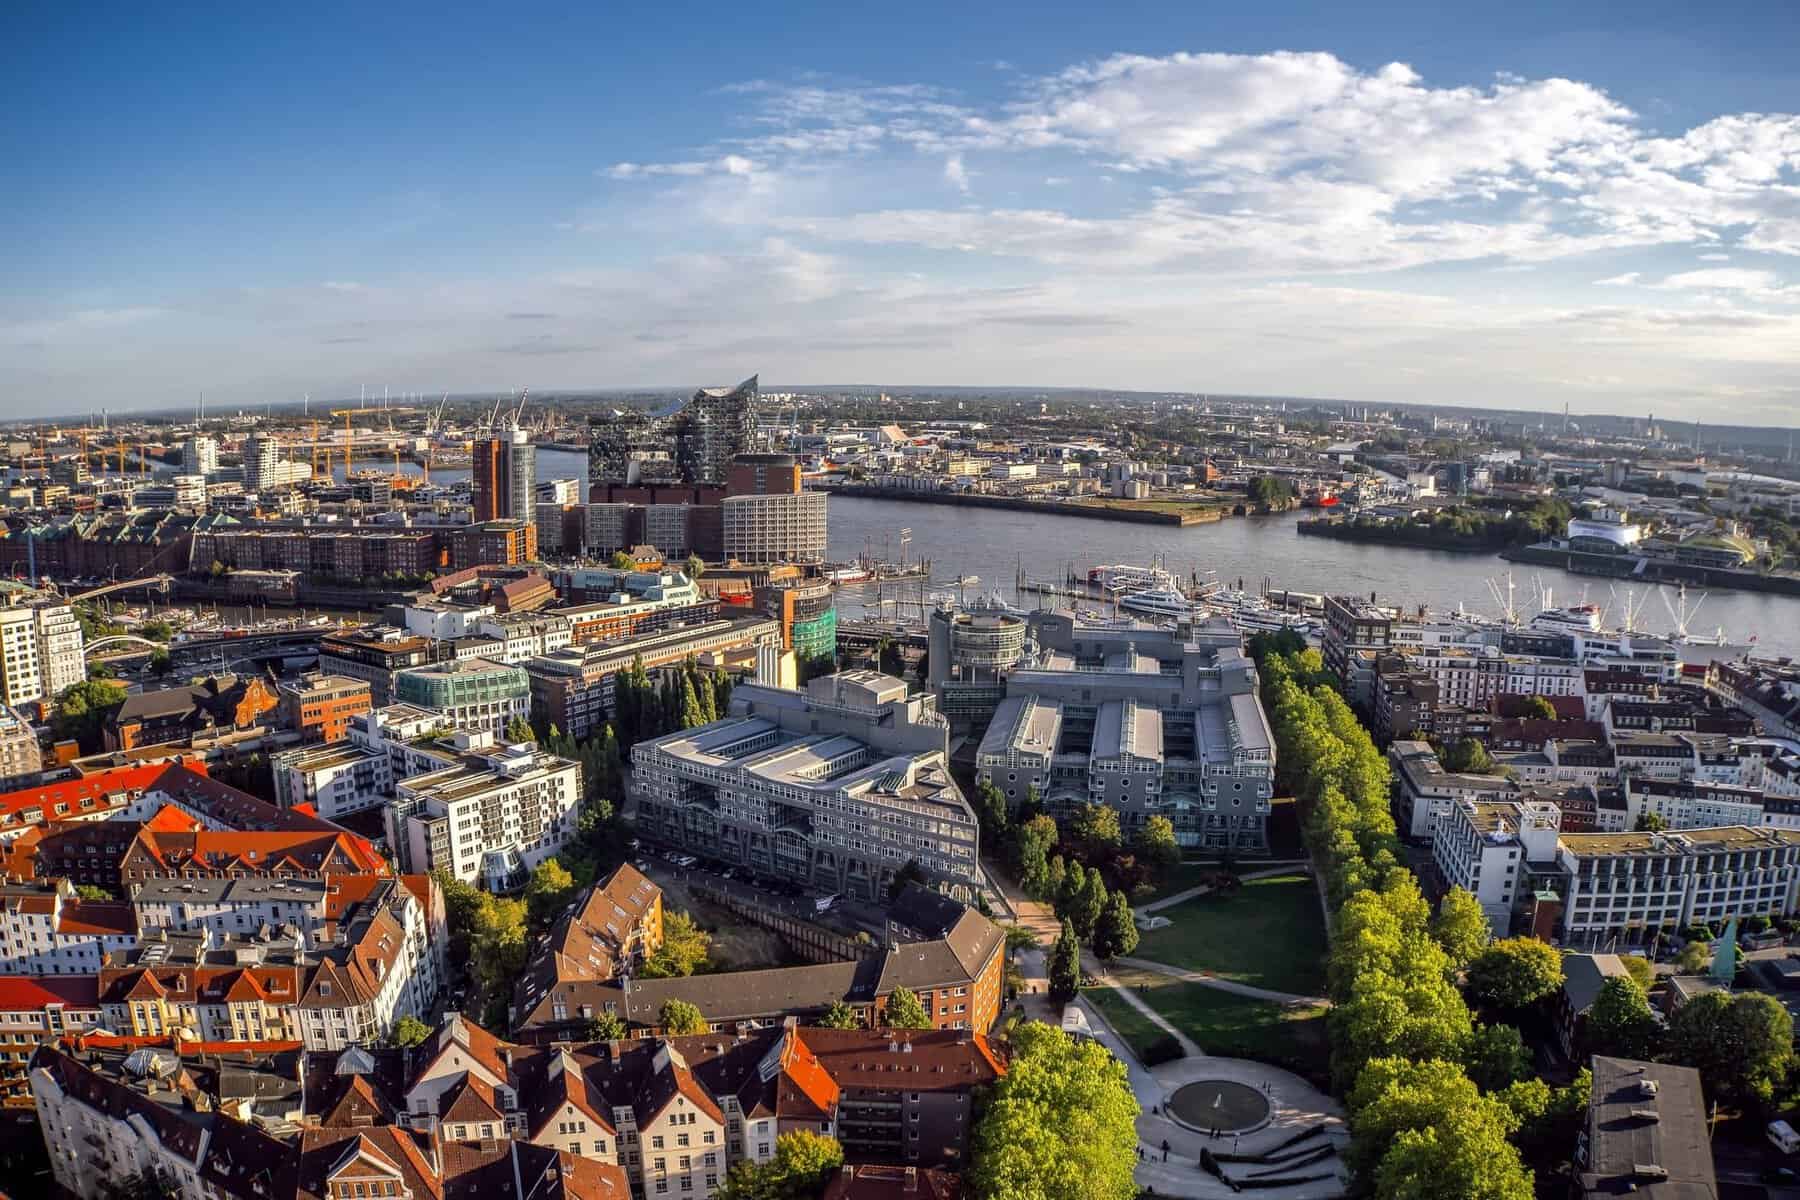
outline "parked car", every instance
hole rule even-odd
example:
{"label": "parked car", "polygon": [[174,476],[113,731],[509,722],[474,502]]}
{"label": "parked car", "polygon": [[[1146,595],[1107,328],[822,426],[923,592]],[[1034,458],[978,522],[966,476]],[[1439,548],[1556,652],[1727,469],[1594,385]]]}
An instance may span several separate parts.
{"label": "parked car", "polygon": [[834,893],[814,899],[814,910],[818,913],[828,912],[838,901],[840,897]]}

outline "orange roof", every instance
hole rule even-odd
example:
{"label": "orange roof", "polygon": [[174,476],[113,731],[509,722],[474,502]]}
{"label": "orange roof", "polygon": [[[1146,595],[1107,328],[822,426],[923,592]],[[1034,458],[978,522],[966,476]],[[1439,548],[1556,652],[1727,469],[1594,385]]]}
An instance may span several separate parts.
{"label": "orange roof", "polygon": [[778,1110],[782,1116],[801,1115],[789,1112],[786,1102],[810,1104],[812,1113],[823,1116],[829,1115],[841,1092],[837,1083],[825,1070],[814,1053],[801,1039],[796,1030],[789,1030],[784,1034],[781,1052],[781,1073],[777,1096]]}
{"label": "orange roof", "polygon": [[195,832],[205,827],[200,822],[173,805],[165,804],[143,824],[143,828],[159,832]]}
{"label": "orange roof", "polygon": [[137,933],[138,929],[135,912],[131,904],[117,901],[96,901],[76,898],[63,901],[56,932],[63,934],[124,935]]}
{"label": "orange roof", "polygon": [[[147,764],[107,769],[85,776],[0,794],[0,827],[21,823],[27,819],[26,814],[37,813],[32,823],[91,814],[100,815],[110,810],[103,798],[114,794],[143,792],[169,767],[166,761]],[[199,761],[189,768],[204,776],[205,762]]]}
{"label": "orange roof", "polygon": [[0,977],[0,1011],[15,1012],[38,1012],[51,1005],[92,1009],[99,1009],[98,981],[96,976],[49,977],[12,975]]}

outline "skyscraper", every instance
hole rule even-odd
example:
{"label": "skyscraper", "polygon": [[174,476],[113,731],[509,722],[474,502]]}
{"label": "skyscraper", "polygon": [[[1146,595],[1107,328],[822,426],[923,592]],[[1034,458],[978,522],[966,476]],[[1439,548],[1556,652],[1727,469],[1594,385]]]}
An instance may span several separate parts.
{"label": "skyscraper", "polygon": [[528,431],[511,424],[473,442],[473,473],[475,521],[480,522],[512,518],[535,524],[535,446],[530,443]]}

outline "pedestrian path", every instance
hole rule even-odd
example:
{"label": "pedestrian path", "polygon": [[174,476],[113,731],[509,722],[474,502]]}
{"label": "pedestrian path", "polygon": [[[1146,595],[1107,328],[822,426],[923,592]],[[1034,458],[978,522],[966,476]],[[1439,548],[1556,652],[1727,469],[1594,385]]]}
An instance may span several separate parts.
{"label": "pedestrian path", "polygon": [[1325,997],[1290,993],[1262,988],[1217,977],[1212,975],[1141,958],[1122,956],[1115,960],[1117,964],[1155,973],[1179,980],[1245,996],[1282,1003],[1304,1003],[1314,1005],[1327,1005],[1331,1002]]}
{"label": "pedestrian path", "polygon": [[1084,954],[1084,968],[1100,984],[1110,988],[1145,1018],[1176,1040],[1185,1055],[1194,1058],[1204,1057],[1204,1051],[1190,1038],[1144,1001],[1129,988],[1122,985],[1101,967],[1097,960]]}
{"label": "pedestrian path", "polygon": [[[1210,885],[1199,885],[1167,897],[1138,906],[1134,910],[1140,914],[1153,912],[1180,904],[1216,890]],[[1290,874],[1297,870],[1304,871],[1309,869],[1304,860],[1288,864],[1265,868],[1239,875],[1239,880],[1252,880]]]}

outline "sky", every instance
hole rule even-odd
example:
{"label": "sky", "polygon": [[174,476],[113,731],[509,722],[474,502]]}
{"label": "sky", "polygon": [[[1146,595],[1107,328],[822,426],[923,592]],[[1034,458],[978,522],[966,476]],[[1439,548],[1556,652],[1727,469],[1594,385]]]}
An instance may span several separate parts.
{"label": "sky", "polygon": [[768,385],[1075,386],[1627,413],[1746,424],[1800,425],[1800,5],[1787,3],[1379,4],[972,3],[721,5],[74,5],[14,0],[0,18],[0,416],[190,405],[204,392],[210,410],[347,394],[703,385],[759,374]]}

